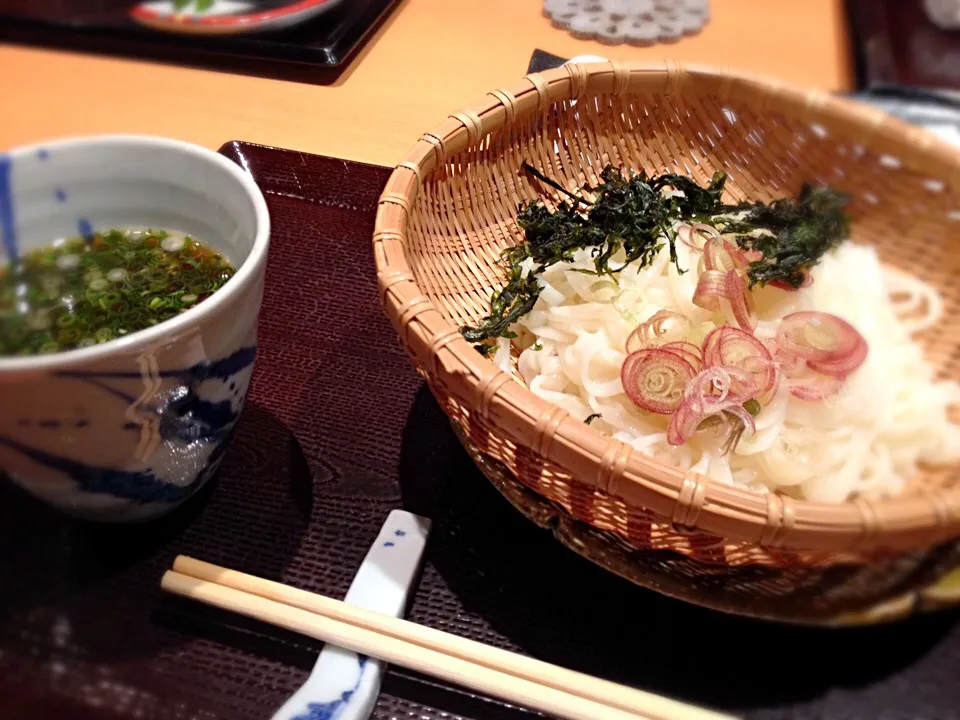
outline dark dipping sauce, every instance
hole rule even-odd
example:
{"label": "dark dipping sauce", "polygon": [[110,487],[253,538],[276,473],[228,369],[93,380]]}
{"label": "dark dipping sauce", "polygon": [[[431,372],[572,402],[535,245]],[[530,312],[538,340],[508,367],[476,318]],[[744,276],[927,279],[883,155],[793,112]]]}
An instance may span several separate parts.
{"label": "dark dipping sauce", "polygon": [[187,235],[159,230],[111,230],[83,238],[78,237],[25,254],[16,264],[0,268],[0,357],[55,353],[98,344],[156,325],[200,303],[224,285],[236,271],[223,256]]}

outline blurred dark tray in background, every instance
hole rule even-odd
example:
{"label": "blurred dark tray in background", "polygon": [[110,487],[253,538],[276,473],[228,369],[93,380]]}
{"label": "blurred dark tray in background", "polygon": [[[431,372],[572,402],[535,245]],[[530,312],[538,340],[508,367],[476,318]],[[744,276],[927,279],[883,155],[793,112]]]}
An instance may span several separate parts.
{"label": "blurred dark tray in background", "polygon": [[16,42],[53,48],[153,59],[180,65],[198,66],[235,72],[322,84],[333,83],[375,28],[402,0],[348,0],[332,10],[285,30],[245,35],[221,36],[173,34],[140,26],[127,16],[139,0],[0,0],[0,41]]}
{"label": "blurred dark tray in background", "polygon": [[847,10],[859,89],[906,88],[953,92],[960,91],[960,31],[946,31],[939,28],[927,17],[922,0],[847,0]]}
{"label": "blurred dark tray in background", "polygon": [[908,122],[922,126],[948,141],[960,144],[960,31],[946,31],[939,28],[927,17],[922,0],[847,0],[847,10],[858,89],[853,95],[855,99],[873,104]]}

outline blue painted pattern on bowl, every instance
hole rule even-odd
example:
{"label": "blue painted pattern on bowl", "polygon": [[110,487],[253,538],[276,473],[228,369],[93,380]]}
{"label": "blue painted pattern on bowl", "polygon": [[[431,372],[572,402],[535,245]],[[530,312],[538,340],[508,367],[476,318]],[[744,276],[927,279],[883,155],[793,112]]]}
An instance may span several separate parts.
{"label": "blue painted pattern on bowl", "polygon": [[169,321],[101,345],[53,355],[0,358],[0,473],[40,498],[72,514],[89,519],[112,521],[142,520],[166,513],[194,493],[214,474],[226,450],[244,404],[256,353],[256,327],[262,295],[270,223],[264,199],[250,177],[234,164],[211,151],[171,140],[121,136],[62,141],[0,154],[0,265],[56,239],[115,227],[158,228],[187,232],[217,249],[237,267],[237,274],[212,297]]}

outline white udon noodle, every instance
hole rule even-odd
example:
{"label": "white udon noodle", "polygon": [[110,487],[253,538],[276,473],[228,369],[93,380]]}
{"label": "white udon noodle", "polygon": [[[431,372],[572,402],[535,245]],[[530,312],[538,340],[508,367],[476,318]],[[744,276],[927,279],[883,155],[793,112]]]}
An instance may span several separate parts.
{"label": "white udon noodle", "polygon": [[[819,262],[812,285],[793,294],[772,288],[755,290],[759,321],[756,336],[772,339],[782,316],[801,310],[816,310],[841,316],[857,328],[870,345],[866,362],[848,378],[841,393],[820,403],[794,399],[784,384],[756,418],[757,434],[744,436],[730,455],[721,454],[722,439],[699,434],[679,448],[668,444],[666,433],[667,417],[642,412],[624,394],[619,373],[626,356],[624,343],[633,329],[662,308],[680,311],[694,322],[695,342],[724,320],[692,304],[699,256],[677,242],[680,266],[691,270],[679,275],[664,248],[647,268],[627,267],[616,281],[576,271],[594,269],[589,250],[578,251],[572,262],[551,264],[539,278],[542,292],[533,310],[517,322],[518,372],[531,391],[581,419],[600,414],[591,424],[645,454],[685,469],[695,469],[718,481],[765,492],[775,490],[798,498],[837,503],[855,496],[879,497],[900,494],[920,463],[942,464],[960,461],[960,428],[948,420],[948,406],[960,400],[960,384],[935,380],[935,372],[910,334],[934,326],[943,310],[937,291],[916,279],[881,265],[873,249],[847,242]],[[493,361],[510,370],[510,341],[502,339]]]}

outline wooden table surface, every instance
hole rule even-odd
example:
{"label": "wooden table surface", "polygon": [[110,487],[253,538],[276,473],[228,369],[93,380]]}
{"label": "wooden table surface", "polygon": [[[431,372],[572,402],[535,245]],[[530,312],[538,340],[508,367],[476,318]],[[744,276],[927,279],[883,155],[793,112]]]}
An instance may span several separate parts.
{"label": "wooden table surface", "polygon": [[332,87],[142,62],[0,44],[0,148],[66,135],[125,132],[165,135],[216,148],[228,140],[237,139],[392,166],[417,138],[452,111],[522,77],[535,47],[565,57],[588,53],[624,60],[699,62],[776,75],[789,81],[832,91],[851,87],[852,73],[842,0],[710,0],[712,19],[702,33],[675,43],[649,47],[611,46],[576,39],[551,25],[541,14],[542,0],[407,0],[396,9]]}

